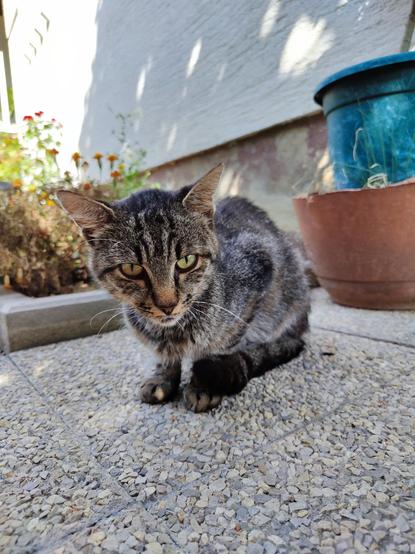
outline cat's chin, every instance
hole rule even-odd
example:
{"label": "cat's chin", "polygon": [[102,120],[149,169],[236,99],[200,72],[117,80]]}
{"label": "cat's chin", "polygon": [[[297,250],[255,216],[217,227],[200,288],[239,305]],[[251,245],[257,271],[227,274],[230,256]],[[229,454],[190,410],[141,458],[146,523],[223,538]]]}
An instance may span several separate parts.
{"label": "cat's chin", "polygon": [[161,327],[174,327],[180,319],[182,315],[181,313],[180,315],[174,316],[168,316],[161,318],[153,318],[151,319],[152,323],[153,323]]}

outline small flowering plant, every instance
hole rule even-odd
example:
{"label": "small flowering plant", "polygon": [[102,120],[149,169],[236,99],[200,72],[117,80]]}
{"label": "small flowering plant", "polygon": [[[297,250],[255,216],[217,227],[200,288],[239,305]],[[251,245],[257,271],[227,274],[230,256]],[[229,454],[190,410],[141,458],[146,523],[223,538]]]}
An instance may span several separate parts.
{"label": "small flowering plant", "polygon": [[[13,190],[34,195],[42,205],[52,205],[54,201],[54,189],[63,187],[89,191],[91,195],[105,196],[111,199],[119,198],[148,185],[150,172],[142,169],[146,151],[138,148],[132,149],[127,142],[125,129],[117,137],[122,143],[119,153],[105,153],[97,152],[89,159],[79,152],[72,153],[73,171],[60,172],[58,158],[61,141],[62,125],[54,119],[46,119],[43,111],[38,111],[31,115],[24,116],[21,130],[16,134],[0,134],[0,181],[10,182]],[[98,168],[99,179],[93,178],[90,173],[94,166]],[[119,117],[120,121],[125,125],[128,118]]]}
{"label": "small flowering plant", "polygon": [[[150,185],[148,181],[150,172],[141,168],[145,155],[144,150],[140,150],[132,157],[130,152],[123,152],[119,154],[111,153],[106,155],[100,152],[96,152],[89,161],[77,151],[72,154],[72,158],[75,168],[75,176],[65,171],[64,181],[68,187],[74,187],[82,191],[89,192],[93,195],[104,196],[110,199],[116,199],[121,198],[136,190]],[[95,179],[89,175],[89,171],[94,167],[95,163],[98,170],[99,179]]]}
{"label": "small flowering plant", "polygon": [[24,116],[22,128],[15,134],[0,134],[0,180],[10,182],[14,190],[22,191],[38,195],[41,202],[46,204],[48,200],[52,201],[47,191],[51,183],[56,182],[59,178],[60,174],[57,157],[61,143],[61,125],[55,120],[45,119],[43,111],[39,111],[32,115]]}

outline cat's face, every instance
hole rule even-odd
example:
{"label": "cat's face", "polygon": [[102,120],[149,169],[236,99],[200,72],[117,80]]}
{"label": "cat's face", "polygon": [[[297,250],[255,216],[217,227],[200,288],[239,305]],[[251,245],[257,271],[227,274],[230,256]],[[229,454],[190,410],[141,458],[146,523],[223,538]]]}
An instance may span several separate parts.
{"label": "cat's face", "polygon": [[60,202],[82,229],[91,247],[91,266],[99,282],[117,298],[132,308],[143,317],[162,326],[174,326],[208,285],[212,277],[212,265],[217,253],[217,242],[213,224],[213,209],[212,196],[221,176],[222,166],[218,166],[194,185],[175,193],[150,190],[137,193],[122,201],[109,205],[66,191],[58,193]]}
{"label": "cat's face", "polygon": [[190,305],[203,291],[208,284],[212,268],[212,261],[216,255],[216,239],[213,229],[205,217],[187,212],[179,199],[166,206],[162,205],[163,193],[156,191],[148,191],[145,198],[147,206],[137,211],[131,209],[131,202],[127,201],[117,208],[113,208],[115,215],[113,222],[108,225],[96,239],[89,240],[92,247],[92,268],[100,283],[116,297],[133,308],[143,316],[162,325],[174,325]]}

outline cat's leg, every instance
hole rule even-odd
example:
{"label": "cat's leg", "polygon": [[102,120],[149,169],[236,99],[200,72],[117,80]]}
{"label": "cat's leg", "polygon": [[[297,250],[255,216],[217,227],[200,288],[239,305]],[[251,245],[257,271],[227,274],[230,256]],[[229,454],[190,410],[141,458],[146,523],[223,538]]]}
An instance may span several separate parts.
{"label": "cat's leg", "polygon": [[235,394],[243,389],[248,381],[245,369],[242,365],[239,353],[234,354],[210,356],[194,362],[192,369],[192,376],[190,382],[184,387],[184,401],[187,408],[197,413],[206,411],[219,405],[223,395]]}
{"label": "cat's leg", "polygon": [[228,355],[215,355],[197,361],[193,364],[191,381],[184,390],[184,399],[187,407],[196,412],[202,412],[217,406],[224,395],[238,394],[247,384],[249,380],[291,360],[299,355],[304,347],[304,341],[300,338],[287,334],[272,342],[255,345],[243,351]]}
{"label": "cat's leg", "polygon": [[153,375],[142,383],[140,390],[141,401],[152,404],[161,403],[172,399],[175,395],[180,385],[181,371],[181,363],[177,362],[167,363],[165,362],[158,365]]}

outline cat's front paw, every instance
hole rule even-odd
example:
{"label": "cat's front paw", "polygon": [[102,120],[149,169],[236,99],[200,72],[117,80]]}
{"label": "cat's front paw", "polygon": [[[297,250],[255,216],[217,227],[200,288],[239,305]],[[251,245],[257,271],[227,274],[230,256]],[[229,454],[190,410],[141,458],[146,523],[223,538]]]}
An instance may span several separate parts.
{"label": "cat's front paw", "polygon": [[149,380],[144,381],[140,388],[140,396],[142,401],[146,403],[155,404],[165,402],[171,399],[177,391],[178,385],[177,383],[162,377],[155,376],[148,379]]}
{"label": "cat's front paw", "polygon": [[185,406],[196,413],[204,412],[216,407],[221,403],[222,397],[218,395],[211,394],[208,390],[196,387],[190,383],[184,389],[183,393]]}

